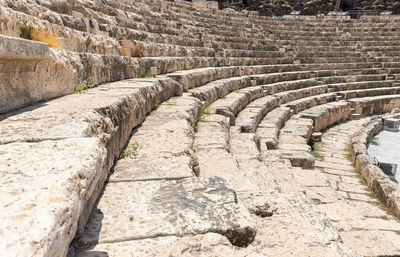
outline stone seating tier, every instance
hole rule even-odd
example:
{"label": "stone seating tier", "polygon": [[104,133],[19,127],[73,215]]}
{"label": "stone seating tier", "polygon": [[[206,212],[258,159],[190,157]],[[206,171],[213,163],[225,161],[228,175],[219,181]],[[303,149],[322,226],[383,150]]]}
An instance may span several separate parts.
{"label": "stone seating tier", "polygon": [[[323,161],[316,155],[313,143],[320,132],[345,120],[389,111],[400,106],[399,17],[373,17],[358,20],[336,17],[261,17],[252,12],[220,11],[207,2],[131,1],[28,1],[0,0],[0,77],[0,98],[5,99],[0,106],[0,169],[4,174],[0,233],[10,236],[0,244],[1,252],[8,256],[88,256],[102,255],[173,256],[281,256],[289,252],[301,256],[367,256],[400,255],[400,250],[389,242],[399,240],[400,225],[389,212],[379,216],[384,210],[369,205],[355,210],[344,203],[358,197],[367,203],[375,201],[354,174],[345,178],[355,168],[349,164],[333,164],[336,158],[343,163],[346,144],[336,138],[338,155],[327,155],[330,146],[324,146]],[[354,215],[362,224],[338,214],[341,205],[345,211],[372,211],[373,215]],[[395,199],[380,197],[394,211]],[[369,184],[377,193],[382,192],[370,180]],[[351,123],[363,127],[364,120]],[[339,182],[329,181],[340,174]],[[329,143],[330,134],[321,138]]]}

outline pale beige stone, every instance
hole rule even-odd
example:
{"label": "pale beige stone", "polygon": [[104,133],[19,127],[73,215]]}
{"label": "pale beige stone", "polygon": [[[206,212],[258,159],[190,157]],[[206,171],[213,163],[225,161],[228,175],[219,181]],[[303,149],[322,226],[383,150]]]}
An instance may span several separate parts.
{"label": "pale beige stone", "polygon": [[179,180],[140,181],[134,182],[114,182],[108,184],[88,222],[85,231],[79,238],[79,244],[84,246],[99,243],[106,243],[155,237],[160,236],[181,236],[211,232],[217,232],[227,236],[233,244],[243,246],[251,243],[255,235],[255,229],[250,223],[249,213],[236,204],[235,195],[233,190],[225,186],[225,181],[219,177],[202,178],[190,178]]}
{"label": "pale beige stone", "polygon": [[344,230],[347,231],[358,228],[366,228],[367,224],[364,217],[357,211],[355,207],[353,207],[345,201],[336,201],[336,202],[320,205],[319,207],[331,220],[335,222],[335,227],[340,231]]}
{"label": "pale beige stone", "polygon": [[400,253],[399,249],[393,246],[393,245],[384,235],[382,231],[376,230],[369,230],[368,232],[363,230],[356,230],[343,232],[341,234],[344,243],[349,246],[359,250],[363,255],[367,256],[371,256],[386,255],[386,256],[397,255]]}
{"label": "pale beige stone", "polygon": [[396,231],[400,231],[400,226],[399,222],[386,214],[381,217],[377,218],[368,218],[366,219],[367,227],[372,230],[372,229],[387,230]]}
{"label": "pale beige stone", "polygon": [[320,171],[316,169],[314,170],[304,169],[300,170],[296,169],[294,170],[293,171],[293,175],[295,179],[296,183],[306,187],[325,187],[329,186],[329,182],[327,177]]}
{"label": "pale beige stone", "polygon": [[[376,204],[371,204],[371,202],[349,200],[348,203],[353,207],[362,215],[365,217],[386,217],[387,214],[385,210],[380,207]],[[350,195],[350,199],[351,197],[353,195]]]}
{"label": "pale beige stone", "polygon": [[343,195],[342,197],[338,192],[329,187],[307,187],[305,190],[307,196],[311,198],[314,202],[319,203],[332,203],[343,199]]}
{"label": "pale beige stone", "polygon": [[352,193],[356,193],[361,194],[367,192],[368,187],[364,186],[366,185],[358,184],[350,184],[342,182],[338,182],[337,184],[338,190],[347,192]]}
{"label": "pale beige stone", "polygon": [[327,168],[332,169],[336,169],[342,171],[352,171],[355,169],[349,164],[345,164],[341,163],[341,164],[336,163],[332,163],[325,161],[316,161],[315,164],[316,167]]}
{"label": "pale beige stone", "polygon": [[35,143],[13,143],[0,146],[0,153],[1,189],[0,200],[2,204],[0,234],[7,235],[7,240],[3,240],[0,245],[1,252],[7,256],[30,256],[34,253],[38,256],[65,256],[69,243],[73,238],[77,229],[78,221],[86,208],[87,201],[92,195],[101,180],[107,176],[107,170],[103,170],[103,166],[106,159],[106,151],[98,139],[92,138],[79,138],[53,141],[46,141]]}

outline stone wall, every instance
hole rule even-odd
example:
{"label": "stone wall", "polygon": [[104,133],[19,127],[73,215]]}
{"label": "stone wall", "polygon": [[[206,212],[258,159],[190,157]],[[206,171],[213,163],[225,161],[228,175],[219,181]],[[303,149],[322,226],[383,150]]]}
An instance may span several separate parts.
{"label": "stone wall", "polygon": [[378,118],[373,119],[360,129],[353,137],[351,141],[351,152],[353,160],[353,163],[367,183],[370,188],[375,192],[377,197],[395,216],[400,217],[400,189],[394,182],[389,179],[378,166],[374,158],[368,155],[366,146],[369,139],[383,129],[383,124],[381,116],[376,117]]}
{"label": "stone wall", "polygon": [[[298,11],[304,15],[309,15],[324,14],[335,10],[336,0],[308,0],[304,1],[296,0],[274,0],[276,1],[268,0],[218,0],[221,9],[228,8],[232,8],[238,11],[244,10],[253,11],[259,11],[260,15],[273,16],[278,16],[290,14],[293,11]],[[376,10],[380,12],[387,10],[393,12],[393,14],[400,14],[400,5],[399,1],[393,0],[388,0],[380,1],[377,5],[373,0],[366,0],[362,1],[356,1],[355,9]]]}

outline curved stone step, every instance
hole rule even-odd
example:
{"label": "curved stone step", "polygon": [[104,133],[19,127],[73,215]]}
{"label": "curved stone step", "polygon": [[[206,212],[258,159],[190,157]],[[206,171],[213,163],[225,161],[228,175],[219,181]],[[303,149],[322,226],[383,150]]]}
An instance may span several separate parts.
{"label": "curved stone step", "polygon": [[[282,238],[290,239],[296,249],[298,248],[297,244],[302,244],[302,240],[312,241],[321,252],[338,251],[333,249],[329,249],[329,245],[336,245],[333,247],[345,247],[338,243],[336,234],[330,225],[319,231],[315,224],[331,224],[325,220],[309,199],[296,193],[289,194],[280,192],[279,186],[269,170],[261,160],[259,141],[255,133],[241,133],[239,127],[229,127],[229,121],[221,115],[212,114],[205,116],[199,123],[199,129],[196,135],[196,143],[200,168],[200,177],[216,175],[229,179],[237,192],[239,199],[252,213],[252,218],[257,224],[256,244],[249,245],[246,250],[240,248],[241,252],[251,253],[256,252],[266,254],[267,248],[269,253],[279,254],[287,244],[279,243]],[[295,212],[288,212],[294,208],[307,208],[310,212],[310,216],[302,218],[303,222],[296,222]],[[320,234],[322,241],[298,236],[306,230],[310,233]],[[271,224],[275,226],[288,228],[275,230],[274,234],[279,236],[273,237],[268,228]],[[247,110],[254,102],[265,99],[261,98],[247,105],[239,114]],[[266,247],[272,243],[275,247]],[[283,218],[290,215],[290,219]],[[353,251],[346,248],[346,251]],[[288,201],[289,197],[293,201]],[[307,224],[303,228],[302,224]],[[356,252],[352,253],[357,256]]]}
{"label": "curved stone step", "polygon": [[[3,242],[0,247],[6,255],[15,256],[44,255],[65,256],[70,242],[76,233],[82,231],[93,206],[102,189],[114,161],[128,138],[132,128],[140,124],[146,115],[156,104],[182,92],[182,87],[170,78],[160,78],[158,79],[139,79],[114,83],[93,89],[85,93],[66,96],[4,115],[0,117],[1,137],[0,150],[3,154],[0,169],[6,175],[2,177],[2,187],[3,195],[1,199],[3,207],[2,214],[3,225],[1,231],[11,231],[10,240]],[[23,216],[19,215],[23,211]]]}
{"label": "curved stone step", "polygon": [[[253,241],[256,233],[255,228],[249,223],[249,213],[238,205],[235,192],[226,186],[226,182],[222,178],[216,177],[209,178],[189,178],[178,180],[169,180],[108,183],[96,208],[92,213],[84,232],[75,242],[81,255],[90,254],[92,246],[98,244],[99,249],[105,244],[117,243],[147,239],[152,239],[170,237],[179,237],[209,233],[218,233],[227,237],[234,246],[246,246]],[[152,249],[148,249],[147,255],[153,256]],[[136,249],[127,250],[133,253]]]}

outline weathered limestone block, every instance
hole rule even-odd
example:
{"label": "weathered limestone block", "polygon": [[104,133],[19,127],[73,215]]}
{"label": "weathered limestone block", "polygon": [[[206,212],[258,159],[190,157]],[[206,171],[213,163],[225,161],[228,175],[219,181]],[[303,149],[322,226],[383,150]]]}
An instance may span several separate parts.
{"label": "weathered limestone block", "polygon": [[[272,216],[265,217],[253,215],[257,228],[258,228],[255,242],[242,251],[247,252],[255,252],[269,256],[291,256],[295,255],[306,256],[345,256],[352,257],[361,256],[358,252],[346,246],[342,243],[338,232],[332,223],[306,195],[298,191],[296,192],[272,193],[249,194],[239,193],[239,199],[243,199],[243,202],[250,206],[259,208],[269,206],[272,212]],[[280,229],[273,230],[268,229],[272,226]],[[278,169],[278,173],[288,173]]]}
{"label": "weathered limestone block", "polygon": [[314,168],[315,162],[313,155],[306,151],[284,150],[281,150],[283,151],[280,151],[283,158],[289,159],[291,161],[291,165],[295,167],[301,167],[306,169],[310,169]]}
{"label": "weathered limestone block", "polygon": [[70,242],[74,237],[79,221],[88,201],[97,190],[98,184],[107,177],[106,152],[103,144],[96,138],[76,138],[53,141],[44,141],[36,143],[12,143],[0,146],[0,170],[2,174],[1,179],[1,194],[0,201],[2,205],[0,233],[7,236],[8,240],[3,240],[0,245],[1,252],[7,256],[65,256]]}
{"label": "weathered limestone block", "polygon": [[195,146],[197,151],[217,149],[228,150],[229,144],[229,131],[230,123],[228,118],[222,115],[211,114],[209,115],[203,115],[200,121],[197,126],[197,131],[195,139]]}
{"label": "weathered limestone block", "polygon": [[[110,169],[133,128],[142,122],[147,112],[151,110],[157,102],[166,100],[182,89],[176,82],[168,78],[139,80],[114,83],[93,89],[83,94],[70,95],[50,101],[1,116],[0,128],[0,146],[5,153],[12,152],[12,146],[20,144],[24,152],[20,154],[15,153],[14,157],[19,159],[8,158],[1,162],[6,170],[13,164],[15,168],[24,167],[33,167],[40,170],[36,174],[41,174],[40,183],[46,183],[46,186],[39,186],[34,190],[39,190],[35,199],[29,200],[29,194],[22,195],[19,201],[28,201],[34,206],[40,206],[41,198],[47,199],[47,189],[55,186],[59,192],[80,190],[83,186],[84,194],[71,201],[71,193],[68,194],[68,199],[62,202],[63,210],[72,214],[58,214],[59,206],[46,203],[46,207],[41,209],[48,211],[42,215],[34,213],[26,213],[26,220],[42,216],[54,223],[41,232],[40,239],[33,239],[44,244],[38,246],[43,255],[58,256],[64,256],[70,242],[76,233],[81,231],[91,211],[93,205],[101,191]],[[13,256],[28,256],[38,251],[35,247],[29,248],[17,245],[4,246],[4,248],[14,252]],[[30,225],[25,225],[13,233],[18,241],[25,242],[19,237],[30,238],[26,234],[39,229],[35,229]],[[75,175],[71,178],[65,177],[68,172],[76,172],[74,165],[83,165],[83,173],[87,169],[99,169],[99,171],[86,171],[91,174]],[[76,161],[79,156],[91,159],[98,151],[102,151],[101,163],[88,162],[84,163]],[[13,190],[17,192],[27,190],[26,184],[30,184],[31,180],[24,184],[13,184]],[[61,169],[65,182],[46,180],[54,174],[58,176]],[[63,152],[63,147],[52,149],[65,141],[73,141],[76,146],[65,146],[67,153]],[[29,147],[33,148],[31,157],[35,159],[17,157],[27,153]],[[88,180],[81,185],[74,184],[77,178]],[[19,172],[3,178],[15,180]],[[46,142],[44,148],[33,149],[36,145],[40,146]],[[26,160],[30,160],[30,164],[23,165]],[[90,140],[97,142],[94,147]],[[51,202],[51,198],[42,202]],[[6,197],[0,201],[8,201]],[[93,147],[87,150],[83,147]],[[4,224],[14,224],[10,221]]]}
{"label": "weathered limestone block", "polygon": [[271,84],[263,85],[264,90],[265,90],[270,94],[276,94],[281,92],[303,88],[318,86],[319,85],[323,83],[314,79],[304,79],[304,80],[284,81]]}
{"label": "weathered limestone block", "polygon": [[243,74],[238,73],[239,69],[238,67],[225,67],[221,68],[206,68],[195,70],[185,71],[181,71],[170,74],[168,76],[174,79],[183,85],[184,91],[187,92],[189,88],[194,88],[205,84],[211,81],[224,78],[236,76],[242,76]]}
{"label": "weathered limestone block", "polygon": [[322,94],[317,96],[313,96],[302,99],[296,100],[284,105],[290,108],[295,112],[293,113],[298,113],[302,111],[313,107],[317,105],[325,104],[325,103],[334,101],[336,98],[336,94],[332,93],[325,93],[327,94]]}
{"label": "weathered limestone block", "polygon": [[78,240],[78,244],[82,247],[91,245],[149,238],[160,236],[183,236],[195,234],[204,234],[210,232],[216,232],[227,237],[233,245],[246,246],[252,242],[256,233],[255,229],[250,223],[249,212],[236,203],[236,196],[233,190],[227,187],[223,179],[216,177],[208,178],[190,178],[179,180],[167,180],[109,183],[106,188],[95,210],[88,221],[84,234]]}
{"label": "weathered limestone block", "polygon": [[[374,157],[368,155],[366,151],[365,153],[358,154],[356,157],[354,167],[355,165],[355,168],[361,172],[362,172],[363,169],[370,164],[374,165],[376,162],[374,158]],[[364,147],[365,149],[365,144]]]}
{"label": "weathered limestone block", "polygon": [[240,112],[236,120],[236,125],[241,126],[241,131],[247,133],[253,133],[256,131],[257,127],[261,120],[265,115],[267,113],[273,109],[279,104],[276,98],[272,96],[267,96],[256,100],[247,105],[245,109]]}
{"label": "weathered limestone block", "polygon": [[354,112],[364,115],[370,115],[380,113],[384,113],[389,111],[400,106],[400,95],[391,95],[389,96],[384,96],[368,97],[356,99],[350,99],[351,107],[354,108]]}
{"label": "weathered limestone block", "polygon": [[[105,144],[109,139],[114,140],[108,134],[120,127],[124,128],[124,137],[126,137],[131,133],[129,127],[134,127],[142,122],[147,112],[149,112],[157,102],[163,101],[176,94],[182,90],[177,83],[168,78],[162,78],[160,79],[135,79],[123,82],[116,82],[92,89],[84,94],[76,94],[49,101],[44,105],[38,105],[32,108],[21,109],[25,112],[20,112],[16,111],[2,116],[0,139],[0,143],[6,144],[10,142],[23,141],[32,142],[44,140],[54,140],[72,137],[83,137],[98,136]],[[122,147],[118,145],[118,151]],[[75,128],[71,129],[72,124]],[[126,123],[122,123],[126,119]]]}
{"label": "weathered limestone block", "polygon": [[327,85],[323,85],[321,86],[316,86],[307,88],[303,88],[295,90],[287,91],[275,94],[280,100],[281,103],[287,103],[298,99],[316,95],[327,93],[328,86]]}
{"label": "weathered limestone block", "polygon": [[258,128],[256,132],[258,136],[260,139],[260,150],[270,150],[277,149],[278,143],[278,139],[279,129],[275,127],[267,128],[269,127],[260,127],[262,128]]}
{"label": "weathered limestone block", "polygon": [[223,178],[229,181],[229,182],[237,192],[248,191],[255,191],[259,190],[258,186],[254,182],[255,178],[242,173],[235,158],[234,158],[232,154],[225,150],[215,149],[216,150],[199,151],[197,154],[200,170],[200,177],[207,177],[218,176]]}
{"label": "weathered limestone block", "polygon": [[[76,257],[94,257],[100,254],[104,254],[110,257],[126,257],[135,256],[168,257],[175,256],[173,257],[183,256],[187,257],[196,256],[215,256],[221,257],[228,256],[239,257],[243,256],[240,252],[239,254],[226,237],[216,233],[207,233],[203,235],[183,236],[185,237],[169,236],[122,242],[100,244],[91,249],[79,252]],[[258,257],[262,257],[262,255],[254,255]]]}
{"label": "weathered limestone block", "polygon": [[261,149],[265,143],[268,150],[277,149],[278,137],[279,131],[283,123],[289,118],[290,112],[290,108],[286,107],[279,107],[266,114],[264,118],[260,123],[257,130],[257,134],[261,141]]}
{"label": "weathered limestone block", "polygon": [[230,94],[223,98],[216,101],[210,105],[210,112],[215,113],[222,114],[226,112],[230,113],[234,116],[245,107],[248,103],[257,98],[264,96],[264,92],[261,87],[249,87],[234,92]]}
{"label": "weathered limestone block", "polygon": [[[281,142],[278,143],[278,149],[282,150],[286,150],[299,151],[311,152],[311,147],[308,145],[304,143],[301,144],[291,143],[290,142],[290,138],[288,138],[287,141],[285,139],[285,143]],[[287,142],[288,140],[289,142]]]}
{"label": "weathered limestone block", "polygon": [[291,71],[293,72],[276,73],[264,74],[252,76],[252,78],[256,80],[258,85],[263,85],[285,81],[293,80],[308,79],[310,75],[308,71]]}
{"label": "weathered limestone block", "polygon": [[275,190],[277,187],[276,182],[273,177],[264,164],[261,159],[260,148],[260,141],[255,133],[237,133],[234,128],[230,134],[230,151],[237,162],[239,167],[241,176],[247,178],[245,181],[243,178],[242,183],[247,180],[257,187],[252,191],[258,191],[260,190],[265,192],[271,190]]}
{"label": "weathered limestone block", "polygon": [[216,101],[211,104],[209,108],[211,113],[223,115],[229,118],[231,125],[235,125],[235,115],[240,111],[251,101],[264,95],[264,93],[261,87],[251,87],[245,88],[231,93],[225,97]]}
{"label": "weathered limestone block", "polygon": [[400,92],[400,87],[388,87],[386,88],[371,88],[356,90],[352,90],[340,92],[338,92],[338,95],[342,96],[343,99],[348,99],[360,97],[369,97],[373,96],[384,95],[399,94]]}
{"label": "weathered limestone block", "polygon": [[74,77],[71,70],[64,64],[56,60],[46,44],[10,37],[0,36],[0,97],[2,100],[0,104],[0,113],[4,113],[8,111],[57,96],[64,95],[73,91],[74,83]]}
{"label": "weathered limestone block", "polygon": [[350,104],[347,102],[332,102],[334,103],[329,103],[321,106],[317,106],[308,110],[301,112],[301,117],[313,119],[314,123],[314,131],[320,131],[336,122],[347,119],[351,112]]}
{"label": "weathered limestone block", "polygon": [[193,126],[192,121],[197,117],[200,106],[199,100],[185,94],[184,96],[177,98],[170,99],[162,104],[147,117],[141,127],[137,129],[128,142],[125,151],[131,151],[129,156],[119,160],[117,164],[114,168],[113,176],[110,177],[110,181],[134,181],[138,180],[183,178],[192,176],[194,171],[194,167],[196,163],[193,151],[194,137]]}
{"label": "weathered limestone block", "polygon": [[239,91],[238,92],[234,92],[230,94],[224,98],[216,101],[210,105],[210,111],[213,113],[218,113],[218,109],[225,109],[229,110],[234,116],[237,113],[246,106],[250,99],[249,99],[248,95]]}
{"label": "weathered limestone block", "polygon": [[377,118],[368,120],[363,126],[353,137],[351,141],[352,157],[355,164],[363,178],[365,179],[369,187],[373,189],[380,201],[394,213],[398,218],[400,214],[399,209],[400,204],[399,190],[395,183],[389,179],[380,168],[376,166],[376,162],[374,158],[368,155],[366,148],[367,140],[379,131],[383,129],[383,125],[382,118],[378,116]]}
{"label": "weathered limestone block", "polygon": [[236,77],[224,79],[219,80],[211,82],[203,86],[199,87],[189,90],[190,93],[201,100],[206,102],[211,103],[215,101],[222,96],[226,95],[235,90],[246,87],[250,85],[250,78],[247,76],[240,77]]}

